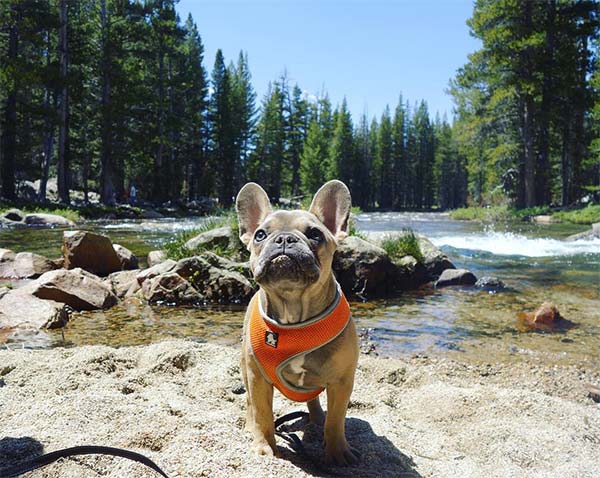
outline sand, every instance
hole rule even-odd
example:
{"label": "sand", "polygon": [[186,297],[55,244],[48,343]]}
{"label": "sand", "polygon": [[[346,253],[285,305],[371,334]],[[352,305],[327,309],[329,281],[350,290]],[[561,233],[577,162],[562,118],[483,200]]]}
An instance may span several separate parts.
{"label": "sand", "polygon": [[[325,468],[322,461],[322,444],[318,427],[310,425],[300,431],[311,459],[291,453],[280,439],[281,458],[258,457],[249,452],[250,436],[243,431],[245,395],[240,393],[239,347],[175,341],[117,349],[99,346],[46,350],[0,350],[0,469],[29,456],[73,445],[95,444],[128,448],[149,455],[172,477],[294,477],[317,476],[386,477],[600,477],[600,405],[590,397],[582,384],[586,382],[600,384],[600,372],[578,367],[548,367],[538,363],[498,364],[468,364],[441,358],[417,357],[401,360],[361,356],[354,391],[346,422],[348,439],[362,454],[360,465],[349,468]],[[68,459],[27,476],[31,477],[76,478],[88,477],[127,478],[152,477],[154,473],[141,465],[118,458],[94,456]],[[276,415],[303,408],[276,394],[274,407]]]}

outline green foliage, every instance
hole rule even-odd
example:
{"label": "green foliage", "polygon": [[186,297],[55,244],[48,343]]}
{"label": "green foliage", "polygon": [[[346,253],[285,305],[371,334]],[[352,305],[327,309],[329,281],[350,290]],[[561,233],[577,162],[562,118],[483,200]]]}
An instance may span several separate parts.
{"label": "green foliage", "polygon": [[418,262],[423,263],[424,261],[424,257],[420,247],[419,241],[417,237],[411,229],[404,229],[401,235],[389,235],[384,237],[381,242],[381,246],[392,260],[397,260],[405,256],[409,255],[415,258]]}
{"label": "green foliage", "polygon": [[577,224],[591,224],[600,222],[600,205],[591,205],[591,204],[586,207],[581,209],[566,211],[561,211],[553,214],[553,217],[559,219],[564,222],[569,222]]}
{"label": "green foliage", "polygon": [[351,218],[349,219],[348,228],[348,235],[350,236],[354,236],[364,240],[368,240],[366,234],[358,228],[355,219]]}

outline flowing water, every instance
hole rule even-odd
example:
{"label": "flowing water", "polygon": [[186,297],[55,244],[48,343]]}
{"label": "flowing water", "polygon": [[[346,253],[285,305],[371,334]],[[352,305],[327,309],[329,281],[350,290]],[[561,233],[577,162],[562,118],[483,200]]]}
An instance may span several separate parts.
{"label": "flowing water", "polygon": [[[600,240],[563,241],[569,235],[588,228],[580,226],[555,224],[542,226],[522,223],[491,227],[472,222],[453,221],[443,213],[364,213],[356,217],[358,227],[375,239],[408,227],[427,236],[450,257],[457,267],[466,267],[479,276],[496,276],[506,283],[510,290],[494,294],[478,290],[458,288],[435,289],[430,287],[404,293],[397,298],[352,304],[358,326],[369,330],[368,335],[381,355],[430,354],[459,355],[464,359],[487,360],[513,360],[532,355],[546,362],[584,363],[588,366],[600,366]],[[104,344],[115,346],[146,343],[167,338],[186,337],[196,340],[235,343],[239,341],[244,307],[171,307],[149,306],[130,301],[109,310],[74,314],[66,329],[46,333],[23,332],[8,339],[8,346],[49,347],[63,345]],[[109,235],[113,241],[129,248],[143,258],[149,250],[157,249],[176,233],[197,227],[203,218],[141,221],[116,221],[87,223],[86,228]],[[0,246],[19,251],[37,252],[52,258],[60,255],[61,230],[45,229],[0,230]],[[577,324],[573,329],[551,332],[533,331],[523,328],[517,318],[518,313],[532,311],[547,300],[555,303],[563,316]]]}

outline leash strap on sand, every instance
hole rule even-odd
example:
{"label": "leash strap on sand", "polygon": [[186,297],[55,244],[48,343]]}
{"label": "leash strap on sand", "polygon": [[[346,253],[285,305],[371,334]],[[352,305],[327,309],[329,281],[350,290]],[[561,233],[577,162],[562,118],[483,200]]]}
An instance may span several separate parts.
{"label": "leash strap on sand", "polygon": [[123,449],[104,446],[76,446],[74,447],[59,450],[42,455],[10,468],[4,470],[0,470],[0,478],[11,478],[20,476],[28,472],[44,467],[57,461],[60,459],[74,456],[95,454],[102,455],[109,455],[124,458],[141,463],[150,468],[165,478],[169,478],[167,474],[155,463],[149,458],[141,454],[131,451]]}
{"label": "leash strap on sand", "polygon": [[282,416],[277,419],[274,424],[275,428],[275,434],[287,441],[291,448],[297,453],[301,455],[307,456],[307,453],[300,439],[297,434],[285,431],[282,428],[284,424],[290,421],[306,417],[308,416],[308,412],[296,411],[297,412],[292,412]]}

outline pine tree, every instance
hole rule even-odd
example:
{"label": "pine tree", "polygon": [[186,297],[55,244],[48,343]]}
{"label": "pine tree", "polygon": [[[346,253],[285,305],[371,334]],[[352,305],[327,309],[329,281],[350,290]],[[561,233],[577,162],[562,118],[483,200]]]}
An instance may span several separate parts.
{"label": "pine tree", "polygon": [[407,173],[406,166],[405,121],[405,110],[401,94],[400,96],[394,114],[392,125],[392,167],[393,207],[396,209],[406,206]]}
{"label": "pine tree", "polygon": [[347,184],[352,189],[351,183],[354,157],[353,126],[351,115],[348,109],[346,99],[344,98],[340,108],[334,115],[334,122],[335,126],[331,142],[331,148],[329,154],[329,169],[327,173],[327,179],[338,179]]}
{"label": "pine tree", "polygon": [[393,202],[393,182],[394,178],[393,174],[392,141],[392,127],[389,106],[386,105],[379,124],[377,154],[377,163],[379,170],[379,191],[378,202],[380,207],[386,209],[391,209]]}

